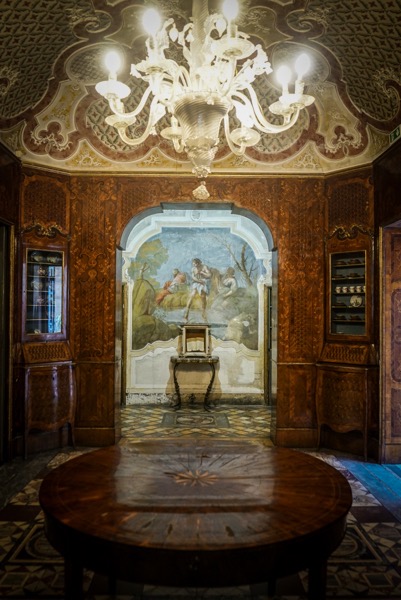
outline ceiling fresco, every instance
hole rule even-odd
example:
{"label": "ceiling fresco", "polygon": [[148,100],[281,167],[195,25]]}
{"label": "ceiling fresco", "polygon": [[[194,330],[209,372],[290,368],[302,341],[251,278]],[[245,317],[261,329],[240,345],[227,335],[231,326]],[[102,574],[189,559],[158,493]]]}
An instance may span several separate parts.
{"label": "ceiling fresco", "polygon": [[[145,36],[139,19],[145,5],[158,6],[165,18],[174,17],[179,29],[190,19],[192,1],[158,0],[151,2],[136,2],[125,0],[0,0],[0,142],[26,164],[73,172],[190,174],[192,168],[185,155],[176,153],[169,142],[154,134],[140,146],[133,148],[121,141],[115,129],[104,122],[110,111],[107,102],[95,91],[95,83],[108,77],[102,62],[105,50],[118,47],[125,57],[125,69],[120,78],[132,88],[131,108],[139,102],[144,89],[129,74],[129,66],[145,58]],[[243,157],[234,156],[226,145],[222,134],[213,169],[214,174],[265,174],[274,173],[321,174],[368,164],[389,146],[389,135],[401,122],[401,0],[243,0],[239,26],[265,49],[273,69],[283,61],[292,62],[296,54],[306,50],[311,57],[312,69],[306,79],[306,92],[316,97],[315,103],[304,111],[294,127],[281,135],[262,134],[259,144],[248,149]],[[255,86],[263,111],[267,114],[269,104],[281,94],[273,76],[263,75],[255,81]],[[219,10],[219,1],[210,1],[209,11]],[[161,119],[160,129],[168,124]]]}

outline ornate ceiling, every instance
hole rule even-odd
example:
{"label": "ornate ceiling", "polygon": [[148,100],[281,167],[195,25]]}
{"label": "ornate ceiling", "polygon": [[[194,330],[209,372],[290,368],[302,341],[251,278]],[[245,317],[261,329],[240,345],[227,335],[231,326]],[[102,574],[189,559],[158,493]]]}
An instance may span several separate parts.
{"label": "ornate ceiling", "polygon": [[[120,141],[114,128],[106,125],[105,118],[110,112],[106,101],[97,94],[94,84],[107,77],[103,63],[105,49],[118,46],[125,56],[126,64],[125,73],[120,78],[133,88],[133,106],[141,98],[141,87],[129,77],[129,66],[145,57],[144,36],[139,18],[146,4],[158,5],[165,17],[174,17],[179,30],[191,14],[191,0],[156,0],[152,2],[135,2],[131,0],[0,0],[0,141],[25,163],[71,172],[136,173],[189,173],[192,167],[183,154],[177,154],[167,140],[151,135],[143,145],[132,149]],[[368,164],[389,146],[389,133],[401,123],[401,0],[243,0],[240,27],[265,48],[273,68],[306,48],[312,59],[312,73],[306,78],[307,92],[315,96],[316,102],[303,113],[297,124],[287,132],[276,135],[262,135],[261,141],[241,158],[232,155],[222,139],[213,168],[214,173],[259,174],[277,173],[318,174]],[[263,110],[280,94],[272,76],[261,76],[256,86]],[[219,1],[209,1],[210,12],[219,8]]]}

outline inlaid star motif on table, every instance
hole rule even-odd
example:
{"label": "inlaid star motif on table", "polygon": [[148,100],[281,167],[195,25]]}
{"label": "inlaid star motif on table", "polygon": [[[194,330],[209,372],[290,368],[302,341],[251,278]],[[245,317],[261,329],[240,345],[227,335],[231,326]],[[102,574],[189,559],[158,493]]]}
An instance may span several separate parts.
{"label": "inlaid star motif on table", "polygon": [[213,474],[208,471],[203,471],[199,469],[193,470],[188,470],[175,473],[167,473],[167,475],[171,476],[176,483],[184,485],[189,485],[193,487],[197,485],[206,486],[213,485],[218,479],[217,475]]}

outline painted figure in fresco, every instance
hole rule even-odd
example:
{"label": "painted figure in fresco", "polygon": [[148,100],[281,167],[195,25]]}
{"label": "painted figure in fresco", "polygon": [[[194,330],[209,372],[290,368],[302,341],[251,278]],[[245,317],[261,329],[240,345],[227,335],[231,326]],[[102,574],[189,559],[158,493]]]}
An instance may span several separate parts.
{"label": "painted figure in fresco", "polygon": [[206,321],[206,313],[207,297],[209,293],[209,287],[212,274],[208,266],[207,266],[198,258],[194,258],[192,262],[191,279],[192,279],[190,295],[187,304],[184,315],[184,320],[187,320],[189,315],[189,310],[196,295],[199,295],[201,299],[202,309],[202,316]]}
{"label": "painted figure in fresco", "polygon": [[226,288],[222,297],[226,298],[232,295],[238,288],[237,281],[235,275],[235,269],[232,267],[228,267],[222,277],[222,285]]}
{"label": "painted figure in fresco", "polygon": [[176,267],[173,271],[173,279],[168,281],[163,285],[163,289],[157,294],[155,301],[157,305],[160,305],[165,297],[171,294],[175,293],[179,290],[181,285],[186,283],[186,277],[185,273],[183,273]]}

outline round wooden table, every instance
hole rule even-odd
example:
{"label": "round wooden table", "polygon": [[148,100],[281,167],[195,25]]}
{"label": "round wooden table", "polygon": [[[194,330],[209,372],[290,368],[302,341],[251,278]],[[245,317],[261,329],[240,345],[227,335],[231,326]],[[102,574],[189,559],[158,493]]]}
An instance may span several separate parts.
{"label": "round wooden table", "polygon": [[83,598],[83,567],[107,575],[111,578],[154,585],[196,587],[222,587],[267,582],[305,569],[309,569],[309,599],[325,600],[327,559],[340,543],[345,533],[347,516],[352,500],[350,487],[343,475],[326,463],[304,453],[288,449],[267,447],[255,442],[196,439],[139,442],[130,446],[113,446],[84,454],[56,468],[45,477],[40,490],[40,503],[44,511],[46,533],[50,542],[65,558],[65,599],[72,600]]}

